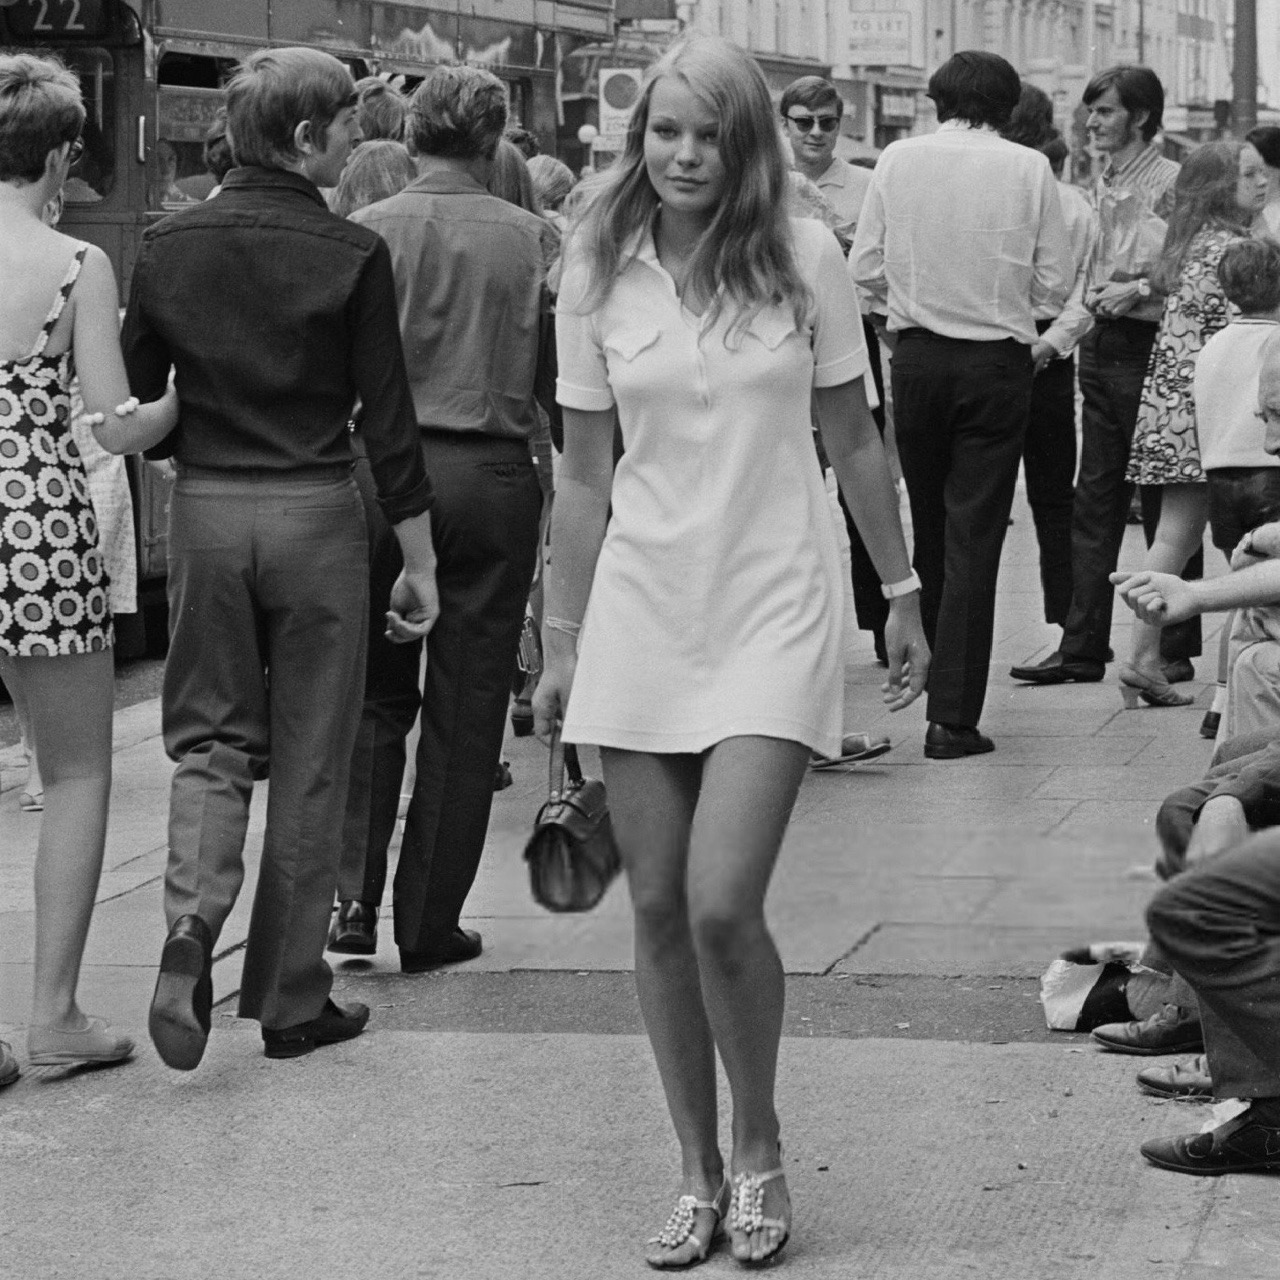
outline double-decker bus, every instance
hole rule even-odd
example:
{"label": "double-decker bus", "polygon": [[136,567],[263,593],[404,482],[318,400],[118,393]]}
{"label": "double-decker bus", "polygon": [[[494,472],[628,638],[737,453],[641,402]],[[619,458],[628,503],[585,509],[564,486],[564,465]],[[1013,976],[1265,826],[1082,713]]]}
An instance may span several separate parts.
{"label": "double-decker bus", "polygon": [[[611,35],[613,0],[285,0],[0,0],[0,49],[55,52],[79,74],[87,108],[83,152],[65,187],[64,231],[102,247],[112,261],[123,291],[127,289],[142,232],[151,221],[206,198],[214,185],[203,164],[203,141],[222,101],[222,88],[238,61],[257,48],[303,44],[328,50],[348,65],[356,79],[371,74],[398,77],[407,89],[440,62],[468,62],[487,67],[508,83],[514,120],[535,132],[548,153],[557,149],[557,83],[563,59],[579,45]],[[162,600],[168,483],[159,469],[135,459],[132,475],[139,544],[140,611]],[[137,648],[142,639],[125,627],[122,648]]]}

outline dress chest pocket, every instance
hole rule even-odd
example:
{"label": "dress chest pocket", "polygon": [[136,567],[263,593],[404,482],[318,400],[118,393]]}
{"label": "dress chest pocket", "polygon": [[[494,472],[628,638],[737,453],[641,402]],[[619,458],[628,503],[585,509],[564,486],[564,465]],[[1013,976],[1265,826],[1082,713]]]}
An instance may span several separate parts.
{"label": "dress chest pocket", "polygon": [[655,326],[626,327],[611,332],[603,339],[603,345],[609,357],[611,367],[616,356],[628,364],[634,361],[639,354],[656,343],[661,335],[660,329]]}

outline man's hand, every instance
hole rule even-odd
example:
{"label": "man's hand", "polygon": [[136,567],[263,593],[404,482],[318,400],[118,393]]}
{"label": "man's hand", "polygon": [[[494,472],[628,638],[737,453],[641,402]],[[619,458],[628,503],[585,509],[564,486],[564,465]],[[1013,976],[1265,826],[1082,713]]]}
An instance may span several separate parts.
{"label": "man's hand", "polygon": [[912,592],[890,601],[890,611],[885,627],[885,648],[889,666],[888,677],[882,686],[883,700],[891,712],[902,710],[918,697],[925,688],[931,657],[929,647],[923,631],[919,608],[919,592]]}
{"label": "man's hand", "polygon": [[1039,374],[1059,353],[1053,345],[1038,339],[1031,347],[1031,354],[1035,374]]}
{"label": "man's hand", "polygon": [[1250,829],[1241,800],[1233,796],[1224,795],[1210,798],[1201,808],[1186,851],[1186,859],[1189,866],[1194,865],[1228,850],[1250,835]]}
{"label": "man's hand", "polygon": [[428,635],[438,617],[440,609],[434,573],[410,573],[407,569],[402,571],[393,586],[390,595],[390,608],[386,615],[387,625],[385,633],[387,639],[393,643],[408,643],[423,639]]}
{"label": "man's hand", "polygon": [[1101,318],[1117,318],[1126,314],[1142,299],[1137,280],[1124,282],[1109,282],[1091,289],[1086,300],[1086,306],[1092,313]]}
{"label": "man's hand", "polygon": [[1110,579],[1125,602],[1143,623],[1156,626],[1163,626],[1193,618],[1199,612],[1193,587],[1176,575],[1145,570],[1134,574],[1112,573]]}

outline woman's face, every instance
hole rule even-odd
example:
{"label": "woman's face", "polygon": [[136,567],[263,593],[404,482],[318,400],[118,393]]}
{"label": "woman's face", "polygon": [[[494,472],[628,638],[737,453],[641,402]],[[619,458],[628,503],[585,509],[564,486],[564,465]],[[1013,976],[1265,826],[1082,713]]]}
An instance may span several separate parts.
{"label": "woman's face", "polygon": [[1260,212],[1266,201],[1269,179],[1269,174],[1260,154],[1251,144],[1244,144],[1240,154],[1236,200],[1241,212],[1251,219]]}
{"label": "woman's face", "polygon": [[714,111],[677,77],[665,76],[655,84],[650,100],[644,143],[644,156],[648,177],[664,209],[710,223],[724,194],[726,173],[719,145],[720,122]]}

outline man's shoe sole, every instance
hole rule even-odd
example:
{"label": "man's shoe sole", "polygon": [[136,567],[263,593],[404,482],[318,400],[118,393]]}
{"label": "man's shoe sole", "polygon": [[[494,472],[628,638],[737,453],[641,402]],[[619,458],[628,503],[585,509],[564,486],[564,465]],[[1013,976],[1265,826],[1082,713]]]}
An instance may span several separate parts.
{"label": "man's shoe sole", "polygon": [[1190,1053],[1196,1054],[1205,1052],[1202,1038],[1168,1046],[1152,1047],[1123,1044],[1102,1039],[1093,1033],[1091,1037],[1096,1044],[1106,1051],[1136,1056],[1166,1056]]}
{"label": "man's shoe sole", "polygon": [[356,955],[376,955],[377,948],[376,939],[370,940],[363,936],[351,934],[340,934],[329,941],[325,949],[332,953]]}
{"label": "man's shoe sole", "polygon": [[1024,683],[1048,686],[1069,683],[1088,683],[1101,682],[1105,677],[1105,669],[1096,674],[1068,673],[1060,669],[1032,674],[1029,668],[1012,668],[1009,673],[1010,678]]}
{"label": "man's shoe sole", "polygon": [[160,970],[149,1014],[148,1027],[150,1036],[163,1062],[174,1070],[191,1070],[198,1066],[204,1054],[209,1033],[200,1016],[201,1005],[205,1008],[207,1024],[212,1002],[211,974],[206,967],[205,951],[198,938],[184,935],[168,939],[162,952]]}
{"label": "man's shoe sole", "polygon": [[994,744],[973,748],[942,745],[932,745],[925,743],[924,754],[927,759],[955,759],[984,754],[994,751]]}

